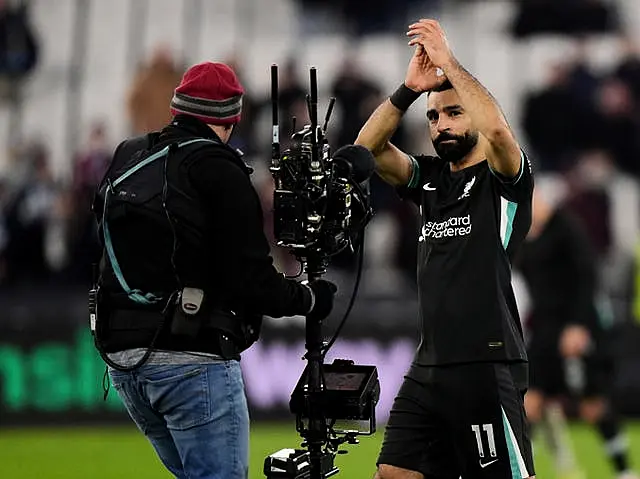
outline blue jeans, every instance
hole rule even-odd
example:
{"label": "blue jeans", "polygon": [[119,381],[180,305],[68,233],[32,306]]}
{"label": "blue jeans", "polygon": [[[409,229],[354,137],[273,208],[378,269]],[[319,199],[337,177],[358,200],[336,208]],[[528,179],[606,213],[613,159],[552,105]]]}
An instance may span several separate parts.
{"label": "blue jeans", "polygon": [[249,419],[248,409],[239,361],[221,361],[207,364],[145,365],[132,372],[110,371],[112,382],[134,422],[150,441],[166,468],[179,479],[246,479],[248,475]]}

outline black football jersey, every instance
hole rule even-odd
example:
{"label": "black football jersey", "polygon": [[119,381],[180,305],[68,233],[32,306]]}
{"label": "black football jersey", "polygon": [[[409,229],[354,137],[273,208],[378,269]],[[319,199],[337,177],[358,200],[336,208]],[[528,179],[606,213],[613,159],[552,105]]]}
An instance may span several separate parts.
{"label": "black football jersey", "polygon": [[414,201],[420,208],[421,224],[418,240],[418,282],[421,326],[421,340],[414,363],[425,366],[484,361],[527,361],[522,329],[511,283],[511,260],[527,234],[531,223],[533,182],[532,170],[526,155],[522,153],[522,162],[518,176],[509,180],[492,171],[486,160],[458,171],[451,171],[449,163],[437,157],[420,156],[410,157],[413,164],[413,174],[408,186],[400,190],[401,195]]}

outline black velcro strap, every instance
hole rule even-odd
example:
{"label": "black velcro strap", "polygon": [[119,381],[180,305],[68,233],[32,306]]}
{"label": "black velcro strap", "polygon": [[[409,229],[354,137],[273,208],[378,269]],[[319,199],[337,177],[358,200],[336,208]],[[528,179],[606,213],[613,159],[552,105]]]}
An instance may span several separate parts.
{"label": "black velcro strap", "polygon": [[149,348],[153,341],[153,349],[172,351],[194,351],[219,355],[226,360],[240,360],[240,353],[246,348],[233,331],[235,330],[234,325],[239,325],[242,332],[241,319],[232,315],[214,316],[207,317],[199,334],[195,338],[170,334],[170,328],[164,327],[154,343],[153,339],[163,319],[163,314],[159,312],[121,309],[113,312],[109,316],[108,326],[103,333],[102,345],[105,352],[110,353],[135,348]]}
{"label": "black velcro strap", "polygon": [[[154,329],[158,327],[163,318],[163,313],[156,311],[132,310],[119,310],[113,311],[109,319],[109,327],[116,330],[127,330]],[[242,319],[229,312],[217,310],[201,319],[203,328],[217,329],[235,339],[242,337]]]}
{"label": "black velcro strap", "polygon": [[157,329],[164,317],[162,312],[155,311],[133,310],[117,310],[112,312],[109,318],[109,325],[111,329],[118,330],[138,330]]}

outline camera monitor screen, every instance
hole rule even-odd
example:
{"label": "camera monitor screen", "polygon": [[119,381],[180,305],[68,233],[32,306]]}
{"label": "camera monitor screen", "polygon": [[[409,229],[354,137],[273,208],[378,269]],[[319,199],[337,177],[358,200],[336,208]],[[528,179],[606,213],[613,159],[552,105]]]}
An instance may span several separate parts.
{"label": "camera monitor screen", "polygon": [[350,373],[324,372],[325,386],[327,390],[342,391],[359,391],[363,382],[367,377],[366,373]]}

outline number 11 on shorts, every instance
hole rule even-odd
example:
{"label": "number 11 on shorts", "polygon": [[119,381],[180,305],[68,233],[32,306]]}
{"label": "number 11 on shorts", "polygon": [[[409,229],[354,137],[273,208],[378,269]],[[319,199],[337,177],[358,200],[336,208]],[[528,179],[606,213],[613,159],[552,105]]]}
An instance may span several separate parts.
{"label": "number 11 on shorts", "polygon": [[485,456],[482,433],[482,431],[486,432],[489,449],[489,453],[492,458],[497,456],[495,441],[494,430],[492,424],[485,424],[481,425],[472,425],[471,428],[475,435],[477,445],[480,458],[484,458]]}

